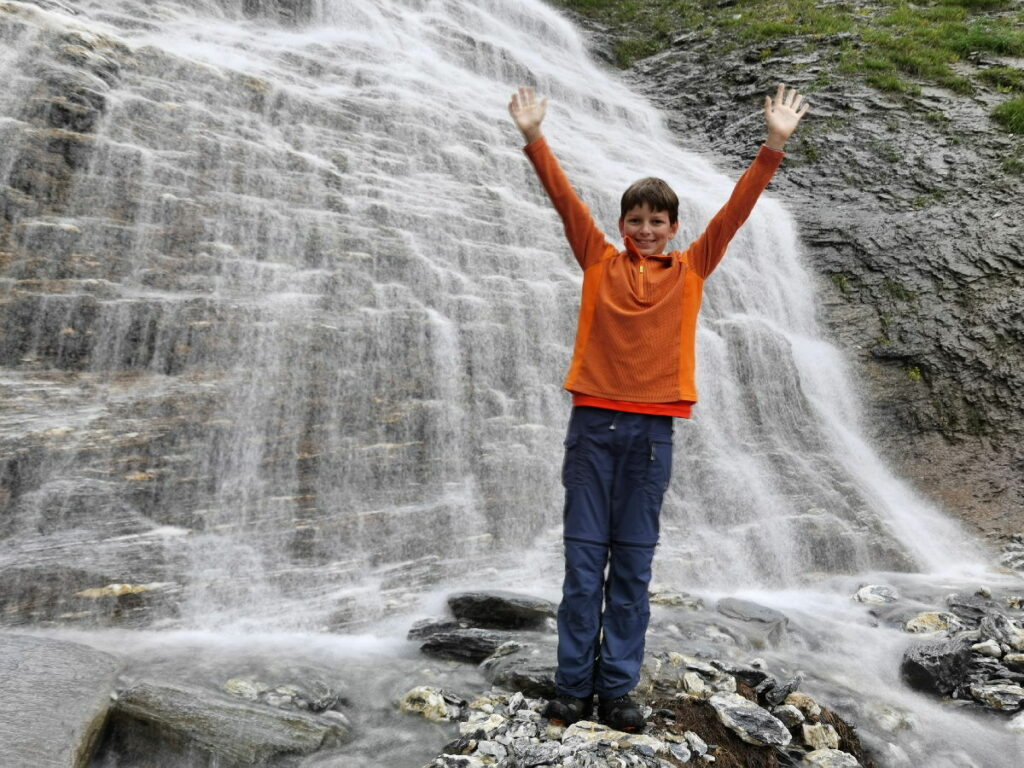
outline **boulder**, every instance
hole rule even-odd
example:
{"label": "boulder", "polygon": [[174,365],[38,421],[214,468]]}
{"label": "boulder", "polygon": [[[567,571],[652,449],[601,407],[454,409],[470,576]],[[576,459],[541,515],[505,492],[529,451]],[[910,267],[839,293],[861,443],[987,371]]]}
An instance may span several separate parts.
{"label": "boulder", "polygon": [[806,718],[817,719],[821,714],[821,708],[817,703],[810,695],[800,692],[792,692],[785,697],[784,705],[789,705],[794,707]]}
{"label": "boulder", "polygon": [[977,625],[986,614],[997,607],[994,601],[979,595],[975,595],[955,593],[947,596],[946,603],[952,613],[969,625]]}
{"label": "boulder", "polygon": [[803,723],[805,719],[803,714],[797,707],[790,704],[784,704],[775,707],[771,710],[772,714],[785,724],[788,728],[792,728]]}
{"label": "boulder", "polygon": [[652,605],[659,605],[696,611],[704,609],[704,604],[702,599],[692,597],[689,593],[668,589],[650,591],[649,600]]}
{"label": "boulder", "polygon": [[480,665],[486,679],[495,686],[523,692],[527,696],[551,699],[556,695],[554,678],[557,665],[556,649],[553,643],[526,645],[512,653],[492,656]]}
{"label": "boulder", "polygon": [[447,754],[443,754],[434,759],[426,768],[485,768],[489,764],[484,762],[484,758],[473,756],[463,756]]}
{"label": "boulder", "polygon": [[110,696],[115,686],[118,663],[115,657],[82,645],[43,637],[2,634],[0,638],[0,676],[4,690],[0,703],[0,742],[3,746],[2,764],[35,768],[82,768],[90,762],[111,703]]}
{"label": "boulder", "polygon": [[877,726],[886,733],[893,734],[918,727],[917,721],[912,713],[908,711],[889,704],[881,703],[874,703],[868,707],[867,712]]}
{"label": "boulder", "polygon": [[755,691],[759,697],[765,701],[769,706],[777,706],[786,702],[788,696],[798,688],[800,682],[800,678],[794,678],[784,681],[779,681],[771,677],[766,677],[766,679],[756,686]]}
{"label": "boulder", "polygon": [[901,664],[901,673],[904,680],[913,688],[943,695],[949,695],[964,682],[971,653],[970,640],[963,638],[956,638],[951,640],[912,646],[905,651]]}
{"label": "boulder", "polygon": [[784,746],[790,743],[792,738],[786,726],[769,712],[738,694],[732,693],[716,693],[708,700],[715,710],[721,722],[740,737],[745,742],[759,746]]}
{"label": "boulder", "polygon": [[884,585],[865,585],[858,590],[853,596],[855,600],[862,603],[876,605],[891,603],[899,599],[899,595],[896,589],[892,587]]}
{"label": "boulder", "polygon": [[756,621],[769,624],[775,623],[788,624],[788,618],[781,612],[754,602],[735,598],[724,598],[718,601],[716,608],[722,614],[730,617],[746,621]]}
{"label": "boulder", "polygon": [[407,640],[425,640],[434,634],[467,628],[469,624],[450,618],[427,618],[415,622],[410,628],[407,634]]}
{"label": "boulder", "polygon": [[517,752],[518,764],[525,768],[530,768],[537,766],[558,765],[562,746],[557,742],[541,742],[534,744],[530,744]]}
{"label": "boulder", "polygon": [[580,721],[568,727],[562,735],[562,741],[564,745],[578,746],[582,744],[594,742],[616,742],[620,747],[627,746],[647,751],[650,755],[667,752],[667,745],[662,741],[651,736],[640,733],[634,734],[627,733],[613,729],[605,725],[589,721]]}
{"label": "boulder", "polygon": [[815,750],[806,754],[800,764],[801,768],[861,768],[861,765],[853,755],[836,749],[825,748]]}
{"label": "boulder", "polygon": [[556,617],[556,606],[549,601],[529,595],[500,591],[458,593],[448,597],[448,606],[455,617],[466,622],[475,627],[497,629],[538,629],[544,627],[547,619]]}
{"label": "boulder", "polygon": [[1008,669],[1020,672],[1024,672],[1024,653],[1016,652],[1004,654],[1002,661],[1003,663]]}
{"label": "boulder", "polygon": [[465,702],[459,697],[440,689],[429,686],[418,686],[407,692],[399,702],[399,710],[406,713],[417,713],[429,720],[440,722],[457,719],[461,714]]}
{"label": "boulder", "polygon": [[700,698],[706,698],[710,696],[712,691],[705,683],[702,677],[697,672],[689,671],[683,674],[682,682],[684,690],[693,696]]}
{"label": "boulder", "polygon": [[310,711],[318,713],[333,710],[335,716],[345,717],[335,708],[345,700],[340,690],[311,673],[306,679],[267,682],[252,675],[232,678],[226,681],[223,686],[224,691],[236,697],[284,709]]}
{"label": "boulder", "polygon": [[905,622],[904,629],[909,632],[916,633],[924,633],[950,630],[954,631],[963,629],[963,625],[955,615],[947,612],[926,611],[918,614]]}
{"label": "boulder", "polygon": [[1005,644],[1012,648],[1024,637],[1024,633],[1013,620],[998,612],[992,612],[983,617],[979,623],[978,629],[983,637],[999,644]]}
{"label": "boulder", "polygon": [[714,667],[731,676],[751,687],[755,687],[761,683],[768,677],[768,673],[761,669],[750,664],[744,664],[732,662],[724,660],[715,659],[711,662]]}
{"label": "boulder", "polygon": [[1008,683],[994,683],[988,684],[970,685],[969,691],[972,698],[989,708],[1004,711],[1014,712],[1024,707],[1024,687]]}
{"label": "boulder", "polygon": [[149,751],[139,740],[185,752],[195,750],[210,755],[224,765],[246,765],[269,761],[284,754],[308,754],[322,748],[343,744],[352,738],[349,730],[336,719],[307,713],[281,710],[190,685],[144,679],[121,692],[115,705],[116,729],[135,741],[133,752]]}
{"label": "boulder", "polygon": [[708,747],[707,743],[692,731],[684,731],[684,737],[689,748],[693,752],[698,755],[705,755],[708,751]]}
{"label": "boulder", "polygon": [[505,632],[475,628],[466,628],[434,633],[420,646],[420,650],[426,655],[437,658],[478,663],[493,655],[499,647],[512,640],[512,635]]}
{"label": "boulder", "polygon": [[789,619],[786,615],[776,610],[750,601],[735,598],[724,598],[718,601],[716,608],[718,612],[728,617],[756,627],[756,631],[748,639],[756,646],[762,646],[766,642],[771,645],[777,645],[783,639]]}
{"label": "boulder", "polygon": [[459,724],[460,735],[486,739],[494,737],[498,732],[506,727],[508,720],[499,714],[474,713],[468,721]]}
{"label": "boulder", "polygon": [[1003,654],[998,642],[992,639],[989,639],[982,642],[971,645],[972,652],[993,658],[1000,658]]}
{"label": "boulder", "polygon": [[804,723],[801,728],[803,741],[807,746],[813,750],[822,749],[838,749],[840,741],[839,735],[832,725],[825,723],[810,724]]}
{"label": "boulder", "polygon": [[670,744],[668,747],[669,754],[680,762],[685,763],[689,762],[693,756],[693,754],[688,748],[688,747],[681,744]]}

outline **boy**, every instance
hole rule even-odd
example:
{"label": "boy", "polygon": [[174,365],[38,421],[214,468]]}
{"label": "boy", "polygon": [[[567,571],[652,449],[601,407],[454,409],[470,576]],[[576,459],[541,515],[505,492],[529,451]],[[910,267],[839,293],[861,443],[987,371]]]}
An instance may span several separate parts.
{"label": "boy", "polygon": [[654,549],[658,539],[660,507],[671,473],[673,417],[688,418],[697,396],[694,380],[694,341],[702,287],[782,160],[784,145],[809,107],[795,90],[779,84],[775,98],[766,97],[764,107],[769,137],[727,201],[701,236],[684,251],[663,251],[678,229],[678,197],[663,180],[648,177],[633,184],[622,196],[619,226],[625,250],[607,242],[567,180],[540,132],[548,99],[538,101],[532,88],[521,87],[509,103],[509,112],[527,143],[525,150],[564,224],[566,236],[584,275],[575,349],[564,386],[574,396],[563,467],[565,576],[558,616],[557,698],[549,702],[544,715],[566,725],[591,716],[595,691],[599,697],[599,720],[618,730],[639,731],[646,724],[640,708],[628,695],[638,681],[649,617],[648,592]]}

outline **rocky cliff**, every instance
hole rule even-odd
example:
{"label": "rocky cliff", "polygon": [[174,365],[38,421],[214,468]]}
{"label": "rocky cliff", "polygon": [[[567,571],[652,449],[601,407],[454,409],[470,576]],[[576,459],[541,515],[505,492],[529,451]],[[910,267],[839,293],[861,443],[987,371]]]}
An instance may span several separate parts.
{"label": "rocky cliff", "polygon": [[[787,205],[797,221],[806,260],[816,274],[822,322],[855,366],[874,441],[903,476],[981,534],[998,542],[1024,526],[1024,260],[1021,158],[1024,140],[993,120],[992,110],[1013,90],[985,72],[1021,74],[1019,58],[978,50],[950,64],[946,85],[902,72],[899,88],[872,87],[862,73],[843,66],[848,50],[871,47],[870,36],[856,32],[810,33],[799,18],[778,24],[775,36],[744,34],[744,28],[718,24],[710,12],[699,21],[683,14],[648,17],[661,51],[629,64],[623,74],[663,110],[681,144],[712,158],[724,171],[739,174],[763,140],[762,99],[784,81],[807,93],[812,109],[787,148],[787,158],[769,192]],[[589,31],[595,53],[613,66],[627,65],[643,23],[626,23],[600,3],[565,3]],[[779,3],[727,2],[714,6],[732,23],[745,14],[772,14]],[[895,3],[856,3],[858,14],[881,13]],[[998,19],[1019,11],[1020,2],[987,14]]]}

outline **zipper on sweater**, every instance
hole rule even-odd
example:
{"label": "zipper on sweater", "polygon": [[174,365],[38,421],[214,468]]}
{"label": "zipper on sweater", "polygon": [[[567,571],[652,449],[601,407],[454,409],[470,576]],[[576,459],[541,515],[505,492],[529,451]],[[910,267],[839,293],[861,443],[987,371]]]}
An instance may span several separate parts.
{"label": "zipper on sweater", "polygon": [[638,290],[640,298],[644,298],[645,296],[644,286],[645,282],[645,267],[644,260],[641,256],[639,267],[639,275]]}

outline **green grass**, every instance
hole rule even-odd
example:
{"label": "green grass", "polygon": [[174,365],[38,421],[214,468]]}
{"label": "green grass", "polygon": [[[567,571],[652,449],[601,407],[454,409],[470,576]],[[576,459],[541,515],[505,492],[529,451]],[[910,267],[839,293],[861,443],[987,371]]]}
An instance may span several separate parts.
{"label": "green grass", "polygon": [[1020,157],[1011,157],[1006,159],[1001,163],[1001,167],[1004,172],[1010,175],[1024,176],[1024,158]]}
{"label": "green grass", "polygon": [[832,281],[840,291],[841,293],[846,294],[850,291],[849,275],[842,273],[835,273],[829,276]]}
{"label": "green grass", "polygon": [[973,10],[1002,10],[1010,7],[1013,4],[1008,0],[943,0],[942,4],[949,6],[957,6]]}
{"label": "green grass", "polygon": [[915,210],[919,210],[940,202],[945,199],[945,192],[941,190],[938,190],[916,196],[911,202],[911,208]]}
{"label": "green grass", "polygon": [[[971,94],[981,85],[1009,94],[1024,91],[1024,71],[1011,67],[990,67],[968,77],[953,68],[973,53],[1024,58],[1024,14],[1013,0],[921,0],[916,4],[901,0],[881,0],[856,10],[842,4],[818,7],[818,0],[740,0],[722,7],[713,0],[553,0],[558,4],[607,24],[623,38],[614,45],[615,60],[621,68],[666,49],[677,35],[693,31],[708,35],[727,33],[718,44],[724,49],[736,43],[758,46],[761,61],[780,51],[803,44],[823,52],[822,62],[831,60],[837,73],[861,78],[867,84],[882,91],[917,96],[923,83],[944,86],[959,94]],[[999,125],[1010,131],[1021,132],[1019,100],[1011,99],[992,114]],[[827,66],[814,83],[821,88],[833,81]],[[779,40],[782,46],[764,45]]]}
{"label": "green grass", "polygon": [[882,289],[891,296],[896,299],[902,301],[911,301],[916,299],[916,292],[908,288],[896,281],[887,279],[882,282]]}
{"label": "green grass", "polygon": [[1008,131],[1017,134],[1024,134],[1024,95],[1007,101],[997,106],[992,113],[994,119]]}
{"label": "green grass", "polygon": [[1024,69],[1004,66],[996,66],[978,72],[978,78],[1002,92],[1024,91]]}

